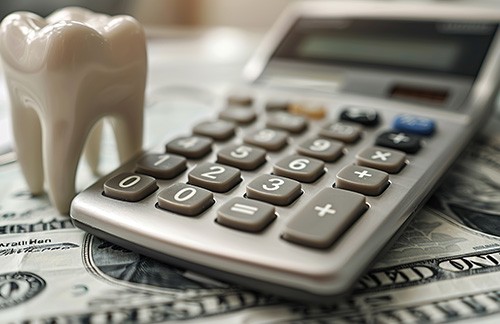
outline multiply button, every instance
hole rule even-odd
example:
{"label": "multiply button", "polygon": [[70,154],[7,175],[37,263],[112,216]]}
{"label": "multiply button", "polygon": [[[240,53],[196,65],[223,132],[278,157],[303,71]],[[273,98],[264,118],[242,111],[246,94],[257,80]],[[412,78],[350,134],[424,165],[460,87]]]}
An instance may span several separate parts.
{"label": "multiply button", "polygon": [[400,151],[393,150],[381,147],[375,146],[366,148],[360,152],[356,156],[357,164],[362,166],[366,166],[391,173],[398,173],[405,164],[406,154]]}
{"label": "multiply button", "polygon": [[350,165],[345,167],[337,173],[335,186],[339,188],[355,191],[363,194],[375,196],[381,194],[387,187],[389,178],[388,173],[374,169],[361,166]]}
{"label": "multiply button", "polygon": [[339,189],[331,188],[324,188],[296,213],[292,217],[285,227],[282,236],[285,240],[306,246],[317,248],[327,248],[339,238],[349,227],[352,223],[360,217],[367,207],[365,198],[363,195]]}

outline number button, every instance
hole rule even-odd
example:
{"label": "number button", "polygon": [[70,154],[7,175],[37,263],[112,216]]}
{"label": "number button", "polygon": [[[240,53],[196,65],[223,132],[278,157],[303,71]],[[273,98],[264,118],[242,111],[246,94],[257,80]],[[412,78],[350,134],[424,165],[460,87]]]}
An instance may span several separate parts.
{"label": "number button", "polygon": [[335,123],[331,123],[324,126],[320,131],[320,135],[326,137],[334,139],[341,141],[345,143],[352,143],[356,141],[360,138],[361,132],[361,127],[357,125],[337,122]]}
{"label": "number button", "polygon": [[388,173],[367,167],[352,165],[350,165],[345,167],[336,174],[336,187],[349,190],[355,191],[363,194],[375,196],[381,194],[386,189],[389,184],[389,178]]}
{"label": "number button", "polygon": [[199,136],[190,136],[186,137],[180,137],[173,140],[166,144],[166,152],[177,154],[189,158],[195,159],[203,157],[211,151],[211,146],[213,142],[210,138]]}
{"label": "number button", "polygon": [[262,231],[266,226],[276,218],[274,207],[264,203],[257,201],[236,197],[224,204],[218,211],[217,222],[222,225],[236,229],[245,231],[254,232]]}
{"label": "number button", "polygon": [[158,189],[155,179],[149,176],[132,173],[122,173],[108,180],[104,184],[104,195],[113,198],[126,201],[135,202],[143,199]]}
{"label": "number button", "polygon": [[265,163],[266,159],[266,151],[260,148],[243,145],[232,145],[220,150],[217,154],[217,162],[233,166],[239,169],[244,170],[253,170]]}
{"label": "number button", "polygon": [[268,114],[268,118],[266,124],[267,127],[280,129],[285,130],[292,133],[300,133],[307,128],[307,123],[305,118],[301,116],[292,115],[288,113],[282,112],[273,112]]}
{"label": "number button", "polygon": [[276,205],[288,205],[301,195],[301,185],[296,181],[272,175],[265,174],[256,178],[247,185],[246,192],[248,198],[264,201]]}
{"label": "number button", "polygon": [[138,160],[136,167],[136,172],[148,175],[154,177],[158,179],[171,179],[175,177],[181,173],[186,169],[186,159],[183,157],[171,154],[146,154]]}
{"label": "number button", "polygon": [[228,191],[241,181],[241,174],[238,169],[231,167],[213,163],[206,162],[196,166],[188,175],[188,183],[208,189],[217,192],[224,192]]}
{"label": "number button", "polygon": [[297,153],[308,156],[327,162],[333,162],[337,160],[343,153],[344,146],[341,142],[334,140],[323,138],[313,138],[305,141],[299,144],[297,148]]}
{"label": "number button", "polygon": [[311,200],[295,214],[291,217],[290,221],[286,224],[282,237],[286,240],[302,245],[317,248],[327,248],[334,242],[348,229],[350,225],[364,213],[367,207],[365,198],[363,195],[343,190],[332,188],[324,188]]}
{"label": "number button", "polygon": [[158,201],[158,206],[163,209],[184,215],[191,216],[198,215],[210,207],[214,203],[213,194],[205,189],[195,187],[182,183],[176,183],[160,192],[157,197]]}
{"label": "number button", "polygon": [[222,120],[218,120],[216,121],[208,121],[202,122],[196,125],[193,129],[193,133],[197,135],[206,136],[211,138],[215,140],[223,141],[228,139],[235,135],[235,125],[230,122]]}
{"label": "number button", "polygon": [[285,158],[279,161],[274,165],[273,170],[274,174],[292,179],[303,182],[313,182],[317,180],[324,172],[324,162],[316,159],[302,156],[298,155],[292,155]]}
{"label": "number button", "polygon": [[245,143],[257,146],[270,151],[277,151],[283,148],[286,144],[287,139],[288,135],[286,132],[277,130],[268,129],[266,128],[246,135],[244,138]]}
{"label": "number button", "polygon": [[256,119],[257,115],[254,110],[246,107],[231,107],[224,110],[219,113],[219,118],[225,120],[233,122],[240,124],[248,124],[252,122]]}

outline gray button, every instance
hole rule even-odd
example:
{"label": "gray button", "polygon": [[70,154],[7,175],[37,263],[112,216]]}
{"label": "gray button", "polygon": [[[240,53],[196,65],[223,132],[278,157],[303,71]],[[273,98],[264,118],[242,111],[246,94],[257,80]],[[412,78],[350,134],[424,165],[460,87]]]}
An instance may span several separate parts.
{"label": "gray button", "polygon": [[104,184],[104,195],[113,198],[126,201],[135,202],[143,199],[158,189],[155,179],[149,176],[126,172],[128,173],[122,173],[108,180]]}
{"label": "gray button", "polygon": [[210,138],[199,136],[188,136],[186,137],[180,137],[173,140],[166,144],[166,150],[167,152],[181,155],[187,158],[197,159],[203,157],[211,151],[211,146],[213,142]]}
{"label": "gray button", "polygon": [[227,104],[231,106],[250,106],[252,105],[254,100],[253,99],[251,96],[241,95],[232,95],[227,98]]}
{"label": "gray button", "polygon": [[287,143],[288,133],[284,132],[284,131],[268,129],[266,128],[246,135],[244,138],[244,142],[248,144],[254,145],[265,149],[271,151],[277,151],[283,148]]}
{"label": "gray button", "polygon": [[298,181],[305,182],[313,182],[319,178],[324,172],[324,162],[316,159],[299,155],[292,155],[284,158],[277,162],[273,167],[273,173],[277,175],[287,177]]}
{"label": "gray button", "polygon": [[182,183],[176,183],[160,192],[157,197],[158,201],[158,205],[160,208],[184,215],[193,216],[200,214],[208,208],[214,203],[213,194],[207,190]]}
{"label": "gray button", "polygon": [[270,128],[276,128],[280,129],[285,130],[292,133],[299,133],[303,131],[307,128],[307,122],[305,118],[301,116],[294,115],[284,112],[269,112],[267,119],[266,126]]}
{"label": "gray button", "polygon": [[355,191],[363,194],[376,196],[382,193],[386,189],[389,184],[389,177],[387,173],[382,171],[362,166],[350,165],[345,167],[336,174],[336,187],[349,190]]}
{"label": "gray button", "polygon": [[330,123],[321,128],[320,135],[326,137],[334,139],[341,141],[345,143],[352,143],[356,141],[360,138],[362,128],[358,125],[336,122],[334,123]]}
{"label": "gray button", "polygon": [[226,140],[234,136],[235,132],[235,125],[231,122],[226,121],[222,120],[218,120],[216,121],[208,121],[202,122],[196,125],[193,129],[193,133],[198,135],[205,136],[209,137],[215,140]]}
{"label": "gray button", "polygon": [[324,188],[311,200],[295,214],[292,217],[285,227],[282,237],[286,240],[303,245],[316,248],[327,248],[341,236],[350,226],[355,221],[356,221],[367,208],[365,197],[363,195],[339,189],[331,188]]}
{"label": "gray button", "polygon": [[260,148],[248,146],[249,145],[231,145],[220,150],[217,154],[217,162],[233,166],[239,169],[244,170],[253,170],[265,163],[266,159],[266,151]]}
{"label": "gray button", "polygon": [[333,162],[337,160],[343,153],[344,146],[343,143],[335,140],[323,138],[316,138],[309,139],[299,144],[296,150],[300,154],[308,156],[319,159],[326,162]]}
{"label": "gray button", "polygon": [[256,112],[252,109],[244,107],[231,107],[224,110],[219,113],[219,118],[229,121],[234,122],[241,124],[248,124],[254,121],[257,117]]}
{"label": "gray button", "polygon": [[375,146],[376,147],[369,147],[363,150],[357,154],[356,159],[358,165],[371,167],[377,169],[391,173],[396,173],[400,171],[405,164],[406,158],[406,154],[400,151],[392,150],[387,148]]}
{"label": "gray button", "polygon": [[236,197],[224,204],[218,211],[217,222],[220,224],[233,228],[245,231],[253,232],[257,232],[262,230],[276,218],[274,207],[264,203],[257,201]]}
{"label": "gray button", "polygon": [[238,169],[228,166],[206,162],[205,163],[199,164],[188,174],[188,183],[208,189],[217,192],[224,192],[228,191],[241,181],[241,174]]}
{"label": "gray button", "polygon": [[247,185],[246,192],[248,198],[250,198],[268,202],[275,205],[288,205],[301,195],[301,186],[299,182],[274,175],[263,174],[256,178]]}
{"label": "gray button", "polygon": [[170,179],[175,177],[181,173],[186,169],[186,158],[172,154],[146,154],[138,160],[136,167],[136,172],[148,175],[160,179]]}

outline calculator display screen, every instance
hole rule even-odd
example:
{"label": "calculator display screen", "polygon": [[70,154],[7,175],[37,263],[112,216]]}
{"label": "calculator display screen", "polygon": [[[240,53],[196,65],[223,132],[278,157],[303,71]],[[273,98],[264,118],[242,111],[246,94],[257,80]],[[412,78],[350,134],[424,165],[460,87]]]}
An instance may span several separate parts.
{"label": "calculator display screen", "polygon": [[324,64],[338,64],[365,67],[405,70],[422,73],[435,73],[460,75],[470,77],[476,77],[497,29],[497,25],[492,23],[450,22],[359,19],[304,19],[297,21],[274,53],[272,58],[282,58]]}

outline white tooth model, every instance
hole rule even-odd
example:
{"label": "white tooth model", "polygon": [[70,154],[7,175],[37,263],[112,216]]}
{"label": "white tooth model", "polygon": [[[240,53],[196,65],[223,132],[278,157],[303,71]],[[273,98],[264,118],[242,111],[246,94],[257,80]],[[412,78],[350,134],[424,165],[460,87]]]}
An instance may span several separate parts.
{"label": "white tooth model", "polygon": [[[104,117],[110,117],[115,133],[120,161],[124,161],[142,149],[143,110],[147,65],[145,38],[143,28],[136,20],[128,16],[110,16],[99,14],[80,8],[65,8],[54,13],[44,19],[32,13],[22,12],[11,14],[3,20],[0,29],[0,51],[10,97],[14,136],[18,159],[30,190],[34,194],[43,193],[45,173],[50,200],[60,213],[68,214],[71,201],[75,194],[75,179],[78,162],[87,138],[95,124]],[[90,160],[96,162],[96,147],[101,136],[93,134],[89,143]]]}

